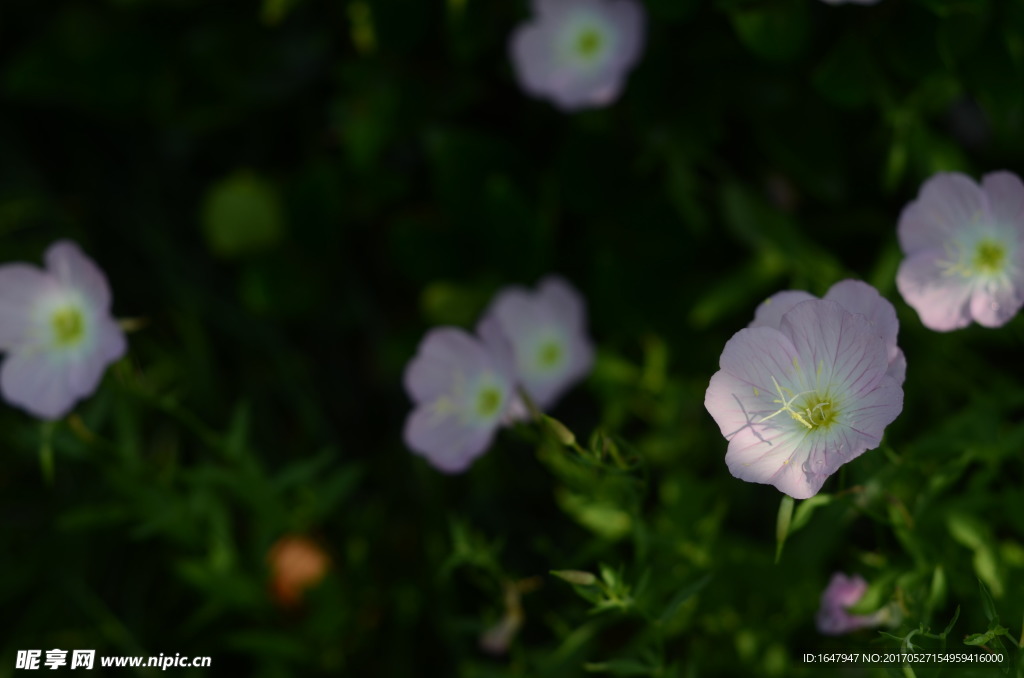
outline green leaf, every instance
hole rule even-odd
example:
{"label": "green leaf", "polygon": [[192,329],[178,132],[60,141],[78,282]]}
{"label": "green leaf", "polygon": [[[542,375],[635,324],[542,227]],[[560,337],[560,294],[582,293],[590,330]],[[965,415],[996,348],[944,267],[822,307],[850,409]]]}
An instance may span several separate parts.
{"label": "green leaf", "polygon": [[944,569],[940,564],[934,568],[927,605],[927,610],[932,611],[942,607],[945,601],[948,589],[947,580]]}
{"label": "green leaf", "polygon": [[613,675],[626,676],[651,675],[655,672],[656,668],[637,660],[629,659],[618,659],[607,662],[591,663],[584,663],[584,670],[595,673],[607,673]]}
{"label": "green leaf", "polygon": [[52,487],[54,481],[55,469],[53,445],[52,441],[55,423],[51,421],[43,421],[41,425],[41,437],[39,451],[39,457],[42,476],[46,485]]}
{"label": "green leaf", "polygon": [[999,618],[995,606],[993,599],[989,590],[985,585],[985,583],[979,577],[978,582],[981,594],[984,611],[987,619],[991,622],[997,623]]}
{"label": "green leaf", "polygon": [[804,48],[808,35],[809,24],[807,11],[808,3],[795,0],[789,0],[765,4],[733,11],[730,17],[740,40],[751,52],[767,60],[780,61],[788,61],[799,55]]}
{"label": "green leaf", "polygon": [[289,466],[281,472],[275,480],[274,485],[278,491],[283,491],[299,485],[307,485],[313,483],[336,458],[336,451],[332,448],[328,448],[314,457],[302,460]]}
{"label": "green leaf", "polygon": [[810,520],[811,516],[817,508],[830,504],[835,497],[828,494],[819,494],[800,502],[796,507],[790,528],[790,534],[804,527]]}
{"label": "green leaf", "polygon": [[976,646],[985,645],[991,642],[1001,636],[1008,635],[1008,630],[1004,627],[996,625],[984,634],[972,634],[966,637],[963,642],[968,645]]}
{"label": "green leaf", "polygon": [[848,608],[850,614],[861,615],[873,613],[881,608],[890,601],[898,573],[890,572],[882,575],[871,582],[867,590],[859,601]]}
{"label": "green leaf", "polygon": [[945,638],[950,633],[957,621],[959,617],[961,609],[959,604],[956,609],[953,617],[942,633],[942,637]]}
{"label": "green leaf", "polygon": [[571,516],[579,523],[599,536],[611,540],[617,540],[626,536],[632,528],[633,522],[630,514],[611,501],[603,498],[597,498],[581,493],[573,492],[563,488],[556,492],[556,500],[563,511]]}
{"label": "green leaf", "polygon": [[776,536],[777,544],[775,561],[776,565],[780,560],[785,540],[788,535],[794,509],[794,499],[788,495],[784,495],[780,503],[777,517]]}
{"label": "green leaf", "polygon": [[660,623],[666,623],[672,619],[676,614],[681,606],[705,587],[713,578],[713,574],[707,574],[682,588],[673,598],[665,608],[659,618]]}

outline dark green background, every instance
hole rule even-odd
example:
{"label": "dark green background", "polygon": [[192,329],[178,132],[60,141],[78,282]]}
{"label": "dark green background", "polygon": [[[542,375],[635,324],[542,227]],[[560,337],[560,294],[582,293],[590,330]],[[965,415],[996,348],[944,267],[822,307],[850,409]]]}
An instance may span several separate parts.
{"label": "dark green background", "polygon": [[[819,675],[798,663],[801,652],[870,646],[875,632],[827,642],[813,628],[817,599],[834,570],[863,573],[906,610],[897,637],[923,624],[938,634],[961,606],[949,651],[977,651],[961,641],[990,627],[977,578],[987,582],[1009,636],[1018,639],[1024,604],[1024,393],[1020,360],[1024,323],[939,335],[925,329],[895,291],[897,215],[932,172],[1024,170],[1024,5],[1016,0],[882,0],[877,6],[829,6],[816,0],[648,0],[648,46],[620,101],[607,109],[568,115],[519,91],[506,54],[509,34],[530,13],[525,2],[132,0],[80,1],[4,0],[0,7],[0,260],[38,262],[50,241],[72,237],[106,270],[117,316],[147,319],[99,392],[49,431],[13,408],[0,411],[1,676],[12,675],[16,649],[96,649],[100,655],[209,654],[213,669],[167,669],[179,675],[576,676],[592,671],[623,675]],[[703,407],[703,393],[727,337],[750,321],[756,303],[781,288],[821,293],[845,277],[865,278],[896,304],[908,366],[905,407],[882,446],[846,467],[823,491],[840,496],[814,514],[774,565],[776,490],[733,480],[723,462],[726,443]],[[593,374],[552,412],[584,438],[596,427],[627,440],[640,466],[629,475],[583,464],[529,430],[509,431],[465,476],[443,477],[403,447],[400,430],[410,405],[401,388],[401,370],[430,326],[470,326],[494,292],[506,284],[531,284],[550,271],[565,275],[585,295],[600,356]],[[279,611],[268,596],[265,554],[279,535],[311,533],[332,556],[332,572],[299,611]],[[551,569],[598,570],[600,562],[621,570],[637,594],[638,610],[594,614]],[[508,658],[490,658],[477,648],[478,635],[502,615],[501,581],[540,575],[543,586],[523,598],[527,621]],[[40,471],[40,450],[49,438],[55,459],[52,483]],[[672,598],[709,573],[713,577],[677,611]],[[624,515],[631,521],[624,535],[599,527]]]}

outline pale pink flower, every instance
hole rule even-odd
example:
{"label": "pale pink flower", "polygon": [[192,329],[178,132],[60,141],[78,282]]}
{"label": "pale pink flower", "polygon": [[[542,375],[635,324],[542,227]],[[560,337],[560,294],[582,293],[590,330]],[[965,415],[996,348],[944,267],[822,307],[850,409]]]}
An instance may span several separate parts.
{"label": "pale pink flower", "polygon": [[548,276],[540,281],[535,293],[518,286],[506,287],[497,294],[484,314],[485,322],[493,324],[505,337],[513,353],[517,380],[541,410],[553,405],[564,392],[588,373],[593,363],[594,347],[586,332],[586,305],[579,293],[560,277]]}
{"label": "pale pink flower", "polygon": [[[874,287],[861,281],[849,279],[835,283],[827,292],[823,298],[838,303],[849,312],[865,316],[885,343],[889,362],[888,374],[900,385],[904,382],[906,370],[906,358],[897,344],[899,324],[894,307],[889,301],[880,295]],[[805,291],[790,290],[777,293],[758,306],[755,312],[755,318],[748,327],[766,326],[778,328],[785,313],[802,301],[816,298]]]}
{"label": "pale pink flower", "polygon": [[980,185],[961,173],[939,173],[925,182],[917,199],[904,208],[898,224],[898,234],[901,247],[906,256],[897,272],[897,287],[907,303],[917,311],[923,324],[933,330],[947,331],[965,327],[973,321],[987,327],[998,327],[1009,321],[1024,304],[1024,185],[1015,174],[1003,171],[985,174]]}
{"label": "pale pink flower", "polygon": [[567,111],[604,106],[615,100],[623,88],[627,74],[638,61],[644,42],[645,16],[641,4],[633,0],[533,0],[533,19],[518,27],[511,37],[510,50],[515,73],[523,90],[536,97],[550,99],[559,107]]}
{"label": "pale pink flower", "polygon": [[704,404],[729,442],[725,460],[732,474],[745,481],[770,484],[794,498],[803,499],[816,495],[828,477],[842,465],[880,444],[884,429],[902,411],[903,389],[889,374],[888,349],[877,328],[864,315],[851,313],[835,301],[811,299],[795,304],[778,320],[778,327],[761,326],[742,329],[727,342],[720,359],[720,370],[711,378]]}
{"label": "pale pink flower", "polygon": [[878,626],[883,623],[887,615],[886,610],[881,610],[871,615],[854,615],[847,610],[862,599],[868,588],[868,584],[860,575],[848,576],[842,573],[835,573],[822,595],[819,609],[816,618],[816,624],[819,632],[825,635],[840,635],[863,628]]}
{"label": "pale pink flower", "polygon": [[126,352],[124,333],[110,314],[111,294],[104,274],[74,243],[64,240],[52,244],[45,253],[46,270],[22,262],[0,266],[0,348],[6,355],[0,373],[0,390],[7,401],[42,419],[58,419],[70,412],[76,402],[95,391],[107,367]]}
{"label": "pale pink flower", "polygon": [[515,398],[515,380],[513,360],[504,338],[493,324],[484,322],[479,327],[480,339],[458,328],[444,327],[431,330],[420,343],[417,353],[407,366],[404,377],[405,387],[415,406],[405,423],[404,438],[407,445],[441,471],[449,473],[462,472],[490,446],[499,427],[506,419]]}

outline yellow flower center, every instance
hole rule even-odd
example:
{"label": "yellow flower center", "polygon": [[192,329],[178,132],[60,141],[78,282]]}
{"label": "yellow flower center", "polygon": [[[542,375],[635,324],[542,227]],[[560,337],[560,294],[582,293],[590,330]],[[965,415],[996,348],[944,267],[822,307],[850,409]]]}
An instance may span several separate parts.
{"label": "yellow flower center", "polygon": [[1004,246],[997,242],[985,239],[981,241],[977,244],[973,261],[974,268],[984,273],[995,273],[1002,270],[1006,257],[1006,250]]}
{"label": "yellow flower center", "polygon": [[500,407],[502,399],[502,393],[497,387],[486,387],[478,393],[477,404],[477,412],[482,417],[489,417],[494,415]]}
{"label": "yellow flower center", "polygon": [[78,343],[83,337],[85,333],[85,324],[83,315],[79,309],[68,307],[57,311],[52,315],[51,320],[55,339],[58,346],[66,347]]}
{"label": "yellow flower center", "polygon": [[832,403],[816,393],[812,393],[803,403],[804,407],[798,418],[797,412],[790,412],[791,416],[810,430],[815,430],[819,428],[829,429],[837,416]]}
{"label": "yellow flower center", "polygon": [[553,341],[549,341],[542,345],[538,353],[538,361],[541,367],[548,368],[553,367],[558,364],[561,360],[563,353],[562,346],[557,342]]}
{"label": "yellow flower center", "polygon": [[589,29],[582,32],[577,39],[576,48],[579,55],[585,58],[592,58],[601,50],[603,43],[603,36],[597,31],[593,29]]}
{"label": "yellow flower center", "polygon": [[[776,379],[772,376],[772,383],[779,397],[772,402],[782,406],[773,413],[760,419],[758,423],[769,420],[786,411],[792,418],[809,431],[813,431],[821,428],[828,429],[836,420],[837,412],[832,401],[814,391],[807,391],[794,394],[787,399],[786,393],[792,394],[792,390],[779,385]],[[793,403],[802,396],[806,396],[800,408],[794,408]],[[757,388],[754,395],[758,395]]]}

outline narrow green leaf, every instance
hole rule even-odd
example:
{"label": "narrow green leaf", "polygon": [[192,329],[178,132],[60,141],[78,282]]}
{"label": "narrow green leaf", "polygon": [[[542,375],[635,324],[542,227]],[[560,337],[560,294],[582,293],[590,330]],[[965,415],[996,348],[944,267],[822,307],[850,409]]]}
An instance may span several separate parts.
{"label": "narrow green leaf", "polygon": [[954,626],[958,619],[960,614],[960,606],[958,605],[956,609],[953,617],[941,635],[944,640],[948,635]]}
{"label": "narrow green leaf", "polygon": [[701,590],[713,579],[713,574],[707,574],[682,588],[673,598],[666,607],[659,618],[659,622],[666,623],[672,619],[678,611],[680,607]]}
{"label": "narrow green leaf", "polygon": [[991,622],[998,622],[998,616],[993,599],[988,589],[979,577],[978,581],[985,613],[987,619]]}
{"label": "narrow green leaf", "polygon": [[41,440],[39,454],[41,472],[46,485],[52,487],[54,482],[55,468],[54,455],[52,443],[53,432],[55,424],[51,421],[43,421],[41,428]]}
{"label": "narrow green leaf", "polygon": [[791,525],[789,530],[790,534],[800,529],[808,523],[811,516],[816,509],[831,503],[834,497],[828,494],[819,494],[800,502],[796,507]]}
{"label": "narrow green leaf", "polygon": [[655,672],[655,668],[636,660],[630,659],[618,659],[613,661],[594,663],[584,663],[584,670],[595,673],[607,673],[613,675],[626,676],[651,675]]}
{"label": "narrow green leaf", "polygon": [[788,535],[794,509],[794,499],[786,494],[780,504],[777,519],[777,527],[776,531],[777,545],[775,563],[777,564],[781,557],[784,543]]}

